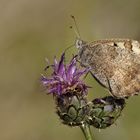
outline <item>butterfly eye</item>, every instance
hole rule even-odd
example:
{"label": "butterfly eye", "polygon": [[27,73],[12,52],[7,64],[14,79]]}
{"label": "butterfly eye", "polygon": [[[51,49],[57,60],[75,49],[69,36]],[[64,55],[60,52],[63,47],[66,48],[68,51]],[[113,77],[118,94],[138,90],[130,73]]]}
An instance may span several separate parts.
{"label": "butterfly eye", "polygon": [[82,48],[83,42],[82,40],[76,40],[76,48]]}
{"label": "butterfly eye", "polygon": [[82,41],[80,40],[78,40],[77,44],[80,46],[82,43]]}

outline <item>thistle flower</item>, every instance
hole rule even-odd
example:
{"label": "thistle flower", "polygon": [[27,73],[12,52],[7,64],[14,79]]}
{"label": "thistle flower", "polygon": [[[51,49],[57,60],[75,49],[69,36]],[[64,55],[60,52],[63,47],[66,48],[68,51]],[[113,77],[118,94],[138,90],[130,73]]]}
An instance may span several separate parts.
{"label": "thistle flower", "polygon": [[[46,87],[48,93],[53,95],[55,100],[57,113],[60,118],[64,124],[71,126],[79,126],[81,129],[86,139],[86,140],[90,140],[92,139],[92,135],[90,130],[90,126],[93,126],[100,129],[104,129],[114,124],[118,117],[120,116],[123,109],[125,105],[125,99],[117,99],[111,96],[107,96],[103,98],[97,98],[92,101],[93,102],[88,102],[86,97],[88,93],[88,88],[90,87],[86,85],[81,78],[83,76],[88,73],[91,69],[87,68],[82,69],[78,64],[77,66],[76,56],[73,57],[69,63],[70,64],[66,64],[64,63],[65,57],[65,53],[63,53],[59,61],[57,61],[55,57],[54,62],[54,63],[55,64],[51,65],[52,71],[52,72],[51,76],[47,77],[43,75],[42,74],[41,80],[42,84]],[[46,68],[46,69],[50,66],[47,66]]]}
{"label": "thistle flower", "polygon": [[80,70],[77,68],[76,57],[73,57],[69,65],[66,65],[64,64],[65,54],[63,53],[59,62],[58,62],[55,57],[54,62],[53,66],[52,64],[51,66],[53,70],[53,72],[50,78],[48,78],[44,76],[42,76],[41,80],[44,86],[48,89],[48,93],[53,94],[57,96],[60,96],[68,92],[65,92],[70,89],[79,89],[84,95],[87,94],[88,85],[87,87],[84,82],[80,80],[80,77],[85,74],[90,70],[87,68],[83,70]]}
{"label": "thistle flower", "polygon": [[88,68],[84,69],[79,69],[76,61],[76,57],[73,57],[69,64],[64,64],[65,54],[63,53],[59,62],[58,62],[55,57],[54,62],[55,63],[51,66],[53,71],[51,76],[49,78],[44,76],[42,76],[41,80],[44,86],[46,87],[49,94],[53,94],[55,98],[56,102],[57,115],[58,114],[60,118],[61,119],[62,119],[64,124],[71,125],[71,126],[80,125],[83,123],[89,109],[88,106],[86,106],[87,103],[86,96],[88,92],[88,88],[89,88],[80,78],[88,72],[89,70]]}

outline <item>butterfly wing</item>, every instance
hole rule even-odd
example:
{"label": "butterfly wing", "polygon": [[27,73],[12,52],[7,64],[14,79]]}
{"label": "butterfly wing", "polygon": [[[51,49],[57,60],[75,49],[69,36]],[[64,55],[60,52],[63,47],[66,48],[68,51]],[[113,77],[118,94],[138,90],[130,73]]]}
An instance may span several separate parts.
{"label": "butterfly wing", "polygon": [[81,49],[81,53],[79,55],[80,60],[82,65],[86,67],[91,67],[92,69],[92,73],[95,78],[99,83],[105,87],[110,90],[111,94],[117,97],[125,97],[130,96],[136,94],[140,91],[140,53],[139,55],[140,50],[139,46],[140,46],[138,42],[131,40],[114,40],[116,41],[109,40],[106,40],[102,41],[94,42],[90,44],[88,44]]}

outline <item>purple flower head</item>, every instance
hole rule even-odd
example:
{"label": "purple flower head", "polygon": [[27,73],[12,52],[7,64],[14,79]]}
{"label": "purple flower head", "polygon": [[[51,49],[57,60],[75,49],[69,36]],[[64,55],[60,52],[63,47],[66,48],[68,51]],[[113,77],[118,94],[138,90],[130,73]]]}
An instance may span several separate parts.
{"label": "purple flower head", "polygon": [[80,80],[80,77],[89,72],[89,68],[87,68],[80,70],[77,65],[76,57],[73,57],[69,64],[68,65],[64,64],[65,54],[66,53],[63,53],[59,62],[58,62],[55,57],[54,62],[54,63],[55,64],[51,65],[53,71],[51,76],[49,77],[42,76],[41,79],[41,81],[46,88],[47,88],[48,92],[49,93],[60,96],[60,95],[65,94],[66,94],[66,91],[71,90],[78,89],[83,94],[87,94],[88,85],[87,87],[84,82]]}

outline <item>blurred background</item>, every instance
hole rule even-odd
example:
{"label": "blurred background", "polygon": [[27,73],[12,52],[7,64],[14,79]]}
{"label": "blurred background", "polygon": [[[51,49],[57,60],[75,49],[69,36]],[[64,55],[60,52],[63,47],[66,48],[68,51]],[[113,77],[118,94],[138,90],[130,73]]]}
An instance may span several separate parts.
{"label": "blurred background", "polygon": [[[140,0],[90,0],[11,0],[0,0],[0,140],[67,140],[84,140],[83,134],[79,128],[71,128],[60,123],[59,117],[55,114],[55,108],[54,101],[52,96],[47,96],[43,90],[39,81],[41,73],[46,65],[45,58],[48,58],[52,62],[55,55],[59,58],[63,50],[75,42],[75,38],[76,36],[73,30],[69,29],[69,26],[73,25],[73,21],[70,17],[71,14],[75,16],[83,40],[90,41],[107,38],[130,38],[140,40]],[[92,128],[96,140],[122,140],[140,140],[140,95],[129,99],[121,117],[117,120],[116,124],[104,130],[99,131],[98,129]],[[92,78],[88,76],[87,81],[93,88],[88,96],[89,100],[96,97],[101,97],[107,95],[107,92]],[[76,52],[76,47],[68,51],[71,52]]]}

